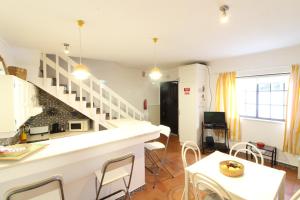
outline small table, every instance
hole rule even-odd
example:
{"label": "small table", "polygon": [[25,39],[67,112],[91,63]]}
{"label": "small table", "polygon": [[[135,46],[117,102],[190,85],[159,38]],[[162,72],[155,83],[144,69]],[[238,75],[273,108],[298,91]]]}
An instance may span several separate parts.
{"label": "small table", "polygon": [[[266,145],[262,148],[257,148],[261,150],[262,155],[266,156],[270,158],[271,158],[271,167],[272,167],[277,164],[277,148],[273,146]],[[252,148],[252,146],[248,145],[246,145],[246,148],[250,150],[254,153],[256,153]],[[256,145],[256,143],[250,141],[249,143],[254,145],[255,147]],[[246,152],[246,158],[248,161],[248,152]],[[251,153],[251,155],[250,154],[252,160],[253,157]]]}
{"label": "small table", "polygon": [[[186,168],[187,175],[185,178],[185,190],[184,199],[187,200],[188,198],[189,174],[197,173],[201,173],[211,178],[220,184],[225,190],[229,192],[233,200],[249,199],[250,200],[271,200],[275,199],[282,200],[284,199],[284,185],[286,173],[285,171],[279,170],[265,166],[254,163],[240,158],[234,157],[224,153],[217,151],[205,157],[199,161],[193,164]],[[243,164],[245,168],[244,174],[240,177],[228,177],[222,174],[219,169],[219,163],[225,160],[234,160],[239,162]]]}

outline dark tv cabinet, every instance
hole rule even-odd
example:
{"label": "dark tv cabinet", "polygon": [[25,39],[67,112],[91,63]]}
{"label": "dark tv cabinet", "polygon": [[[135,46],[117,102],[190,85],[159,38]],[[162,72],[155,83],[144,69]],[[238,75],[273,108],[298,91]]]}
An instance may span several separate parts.
{"label": "dark tv cabinet", "polygon": [[[226,123],[224,124],[204,124],[202,121],[202,126],[201,143],[202,147],[201,148],[203,154],[204,154],[206,149],[210,151],[210,152],[216,150],[226,153],[230,152],[229,151],[229,147],[228,132],[227,124]],[[218,130],[222,130],[224,134],[224,143],[213,142],[215,143],[213,144],[215,145],[211,146],[207,144],[204,130],[206,129],[211,129]]]}

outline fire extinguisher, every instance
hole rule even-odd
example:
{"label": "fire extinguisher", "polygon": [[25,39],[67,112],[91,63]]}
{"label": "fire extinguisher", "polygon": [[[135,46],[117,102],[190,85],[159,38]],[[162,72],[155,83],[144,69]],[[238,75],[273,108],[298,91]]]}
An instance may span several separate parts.
{"label": "fire extinguisher", "polygon": [[147,104],[147,99],[144,99],[143,106],[144,110],[147,110],[148,104],[147,106],[148,102]]}

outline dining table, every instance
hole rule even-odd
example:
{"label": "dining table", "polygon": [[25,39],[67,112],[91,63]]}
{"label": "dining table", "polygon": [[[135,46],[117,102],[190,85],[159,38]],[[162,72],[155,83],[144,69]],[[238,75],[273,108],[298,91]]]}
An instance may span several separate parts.
{"label": "dining table", "polygon": [[[284,189],[286,173],[285,171],[276,169],[266,166],[250,161],[240,158],[232,156],[228,154],[216,151],[203,158],[197,162],[185,168],[186,172],[185,179],[185,184],[184,199],[188,200],[189,192],[189,186],[191,174],[198,173],[204,174],[214,180],[222,186],[230,195],[232,199],[255,200],[275,200],[273,199],[284,200]],[[236,177],[231,177],[223,175],[220,170],[219,163],[226,160],[233,160],[238,162],[244,165],[244,172],[242,176]]]}

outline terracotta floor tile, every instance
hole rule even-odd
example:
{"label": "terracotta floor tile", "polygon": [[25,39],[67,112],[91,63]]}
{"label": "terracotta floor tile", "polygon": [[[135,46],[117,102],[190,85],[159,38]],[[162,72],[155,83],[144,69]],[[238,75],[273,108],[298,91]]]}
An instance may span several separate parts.
{"label": "terracotta floor tile", "polygon": [[[171,171],[175,178],[171,178],[166,172],[162,170],[158,179],[158,183],[154,189],[153,188],[154,176],[146,169],[146,184],[144,189],[132,195],[132,200],[180,200],[183,191],[184,183],[184,174],[181,157],[181,147],[177,136],[172,135],[170,138],[169,148],[168,149],[166,167]],[[300,187],[300,180],[297,179],[297,169],[292,169],[281,165],[275,167],[278,169],[287,171],[285,189],[285,199],[289,199]],[[193,162],[191,154],[187,159]],[[159,156],[163,152],[158,152]],[[194,199],[192,195],[189,199]],[[203,158],[207,155],[202,155]],[[267,162],[266,165],[270,165]]]}

